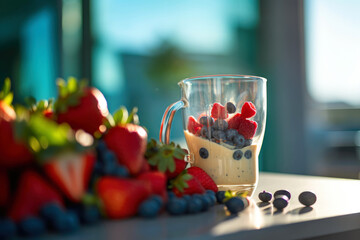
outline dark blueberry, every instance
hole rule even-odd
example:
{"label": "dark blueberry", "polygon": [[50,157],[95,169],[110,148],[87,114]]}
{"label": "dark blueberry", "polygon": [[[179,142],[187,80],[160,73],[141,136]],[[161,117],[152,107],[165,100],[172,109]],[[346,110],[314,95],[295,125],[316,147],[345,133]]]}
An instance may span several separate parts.
{"label": "dark blueberry", "polygon": [[212,205],[212,200],[210,199],[208,195],[204,194],[202,195],[201,195],[200,199],[202,202],[202,211],[207,211],[213,204]]}
{"label": "dark blueberry", "polygon": [[230,113],[235,113],[236,109],[235,105],[233,103],[229,102],[226,103],[226,108],[229,114]]}
{"label": "dark blueberry", "polygon": [[206,138],[210,138],[211,136],[211,134],[209,132],[207,127],[205,126],[204,125],[201,129],[200,133],[202,137]]}
{"label": "dark blueberry", "polygon": [[187,201],[187,210],[186,212],[191,214],[196,213],[202,212],[201,211],[203,207],[203,206],[202,202],[200,198],[192,197],[191,199]]}
{"label": "dark blueberry", "polygon": [[163,198],[159,195],[153,195],[149,197],[149,199],[153,200],[158,203],[159,207],[162,207],[164,203]]}
{"label": "dark blueberry", "polygon": [[152,218],[156,217],[159,213],[161,209],[161,207],[157,201],[153,198],[149,198],[141,203],[138,209],[138,214],[143,217],[148,218]]}
{"label": "dark blueberry", "polygon": [[306,206],[310,206],[314,204],[315,203],[317,199],[316,195],[312,192],[308,191],[305,191],[301,193],[298,198],[300,202],[301,203]]}
{"label": "dark blueberry", "polygon": [[179,198],[173,198],[169,200],[166,207],[167,211],[172,215],[180,215],[185,213],[187,209],[187,203],[185,199]]}
{"label": "dark blueberry", "polygon": [[214,128],[217,130],[225,131],[228,127],[228,124],[226,120],[222,119],[217,119],[214,124]]}
{"label": "dark blueberry", "polygon": [[233,154],[233,158],[236,160],[240,160],[241,159],[243,154],[241,150],[236,150]]}
{"label": "dark blueberry", "polygon": [[214,119],[211,117],[204,116],[199,119],[200,124],[204,125],[205,126],[212,126],[214,123]]}
{"label": "dark blueberry", "polygon": [[243,148],[245,143],[245,138],[240,134],[238,134],[233,137],[233,141],[236,147],[239,148]]}
{"label": "dark blueberry", "polygon": [[252,144],[252,139],[246,139],[245,142],[244,147],[249,146]]}
{"label": "dark blueberry", "polygon": [[63,214],[64,211],[58,203],[54,202],[52,202],[45,204],[40,210],[40,216],[46,221],[50,221],[56,218],[60,215]]}
{"label": "dark blueberry", "polygon": [[206,190],[206,194],[213,195],[215,196],[215,192],[212,190]]}
{"label": "dark blueberry", "polygon": [[214,134],[214,138],[218,140],[224,140],[226,139],[226,135],[224,131],[219,130],[215,130],[213,136]]}
{"label": "dark blueberry", "polygon": [[114,170],[113,173],[113,175],[119,177],[123,177],[125,178],[129,176],[129,172],[127,168],[125,166],[117,165]]}
{"label": "dark blueberry", "polygon": [[100,218],[101,217],[100,212],[97,206],[95,205],[86,205],[88,206],[83,206],[81,210],[80,217],[82,222],[88,224],[92,224],[97,222]]}
{"label": "dark blueberry", "polygon": [[107,147],[105,142],[102,140],[100,140],[97,142],[96,149],[100,154],[105,152],[106,150],[107,152]]}
{"label": "dark blueberry", "polygon": [[115,155],[112,151],[107,151],[104,153],[103,162],[103,174],[106,175],[114,175],[116,167],[117,167],[118,163],[117,164],[117,159]]}
{"label": "dark blueberry", "polygon": [[225,202],[225,205],[230,213],[235,214],[245,209],[246,206],[244,200],[241,198],[237,197],[233,197],[231,198]]}
{"label": "dark blueberry", "polygon": [[264,202],[269,202],[272,198],[272,194],[270,192],[264,191],[262,192],[260,192],[258,196],[261,201]]}
{"label": "dark blueberry", "polygon": [[20,221],[19,225],[19,229],[22,234],[29,236],[36,236],[41,234],[45,232],[46,231],[46,227],[45,223],[41,218],[37,217],[31,217],[28,217]]}
{"label": "dark blueberry", "polygon": [[205,148],[200,148],[199,153],[200,157],[204,159],[208,158],[209,154],[208,150]]}
{"label": "dark blueberry", "polygon": [[10,219],[1,219],[0,222],[0,239],[5,239],[13,237],[16,233],[17,229],[16,228],[16,224]]}
{"label": "dark blueberry", "polygon": [[279,190],[274,193],[274,198],[279,195],[286,195],[289,200],[291,199],[291,195],[289,191],[285,190]]}
{"label": "dark blueberry", "polygon": [[217,202],[221,204],[225,198],[225,191],[218,191],[216,194],[216,196]]}
{"label": "dark blueberry", "polygon": [[275,198],[273,202],[274,207],[278,209],[278,210],[282,210],[284,208],[288,205],[289,198],[285,195],[279,195],[275,196]]}
{"label": "dark blueberry", "polygon": [[176,197],[175,193],[171,191],[168,191],[167,194],[168,194],[168,198],[169,200],[175,197]]}
{"label": "dark blueberry", "polygon": [[217,200],[215,194],[207,194],[208,197],[211,201],[211,206],[214,206],[216,204]]}
{"label": "dark blueberry", "polygon": [[60,216],[52,221],[52,225],[53,229],[59,232],[64,233],[72,232],[79,228],[79,219],[77,215],[73,212],[71,211],[67,211],[69,212],[65,212]]}
{"label": "dark blueberry", "polygon": [[187,201],[189,201],[191,198],[191,196],[189,195],[184,195],[181,197]]}
{"label": "dark blueberry", "polygon": [[228,129],[225,131],[226,135],[226,140],[231,141],[233,141],[233,139],[237,134],[238,136],[238,131],[235,129]]}
{"label": "dark blueberry", "polygon": [[247,150],[247,152],[246,150],[244,154],[245,158],[250,159],[251,159],[252,155],[252,151],[251,150]]}

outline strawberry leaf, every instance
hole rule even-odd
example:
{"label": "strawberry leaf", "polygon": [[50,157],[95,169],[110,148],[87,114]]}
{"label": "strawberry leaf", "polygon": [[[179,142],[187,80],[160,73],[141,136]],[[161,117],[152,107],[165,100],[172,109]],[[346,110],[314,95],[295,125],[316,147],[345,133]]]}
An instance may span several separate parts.
{"label": "strawberry leaf", "polygon": [[11,90],[11,82],[9,78],[6,78],[4,82],[4,84],[2,90],[0,92],[0,100],[4,101],[6,104],[11,105],[13,100],[13,93],[9,90]]}
{"label": "strawberry leaf", "polygon": [[176,189],[181,192],[183,192],[185,188],[187,188],[189,187],[187,183],[187,181],[188,181],[194,177],[186,172],[188,171],[186,170],[182,171],[177,177],[171,180],[170,181],[169,189]]}
{"label": "strawberry leaf", "polygon": [[70,77],[66,83],[64,79],[58,79],[57,82],[59,97],[55,104],[54,103],[54,108],[56,112],[65,112],[69,106],[75,106],[80,103],[79,102],[82,96],[84,96],[86,87],[87,87],[87,81],[83,80],[79,82],[74,78]]}
{"label": "strawberry leaf", "polygon": [[114,118],[115,125],[124,124],[125,124],[128,118],[128,112],[126,108],[127,107],[121,106],[113,115],[113,120]]}

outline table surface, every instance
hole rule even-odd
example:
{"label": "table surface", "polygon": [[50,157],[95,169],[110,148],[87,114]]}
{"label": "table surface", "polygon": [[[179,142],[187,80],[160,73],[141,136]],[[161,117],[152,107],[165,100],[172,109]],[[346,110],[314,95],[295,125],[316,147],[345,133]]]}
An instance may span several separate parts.
{"label": "table surface", "polygon": [[[243,238],[254,239],[299,239],[315,237],[351,231],[360,230],[360,180],[355,180],[284,174],[260,173],[259,184],[249,207],[237,215],[229,215],[222,205],[216,205],[207,212],[193,215],[176,216],[170,216],[164,213],[156,219],[149,220],[136,217],[131,219],[112,221],[105,221],[93,226],[83,226],[78,232],[68,235],[61,235],[49,234],[43,237],[50,240],[101,239],[105,240],[120,239],[226,239],[239,239]],[[258,199],[258,193],[263,190],[274,192],[280,189],[286,189],[290,191],[292,196],[288,206],[281,212],[273,208],[272,204],[264,205]],[[301,192],[308,190],[313,191],[317,196],[317,202],[311,207],[303,207],[298,200],[298,196]]]}

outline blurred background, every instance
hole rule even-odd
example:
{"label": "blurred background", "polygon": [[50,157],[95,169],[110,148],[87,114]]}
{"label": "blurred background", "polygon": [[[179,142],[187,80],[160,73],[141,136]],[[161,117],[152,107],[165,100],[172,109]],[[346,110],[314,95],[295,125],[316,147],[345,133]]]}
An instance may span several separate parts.
{"label": "blurred background", "polygon": [[[266,171],[353,178],[360,178],[360,14],[360,0],[306,0],[302,1],[272,0],[188,0],[176,1],[154,0],[54,0],[1,0],[0,5],[0,85],[7,76],[12,79],[15,101],[20,104],[25,96],[34,96],[37,100],[56,97],[56,81],[58,77],[67,78],[71,76],[88,79],[92,85],[100,89],[108,100],[109,109],[112,113],[121,105],[131,108],[137,105],[141,124],[149,130],[149,137],[157,139],[162,115],[166,107],[180,98],[180,90],[176,83],[186,77],[210,74],[245,74],[262,76],[268,78],[268,117],[263,147],[260,159],[260,170]],[[172,140],[183,142],[181,116],[178,112],[172,131]]]}

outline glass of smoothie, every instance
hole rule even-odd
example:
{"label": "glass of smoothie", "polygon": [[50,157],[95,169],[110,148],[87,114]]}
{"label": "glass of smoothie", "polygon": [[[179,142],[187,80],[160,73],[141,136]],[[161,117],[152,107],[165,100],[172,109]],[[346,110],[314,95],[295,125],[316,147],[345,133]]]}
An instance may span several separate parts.
{"label": "glass of smoothie", "polygon": [[264,135],[266,119],[266,79],[262,77],[242,75],[211,75],[188,78],[183,80],[178,83],[181,89],[181,99],[168,107],[164,114],[160,129],[160,142],[170,143],[170,134],[171,124],[176,111],[182,110],[183,126],[186,141],[189,150],[189,154],[186,159],[193,166],[200,167],[209,174],[218,186],[219,190],[229,190],[249,196],[251,197],[257,185],[259,173],[258,158]]}

